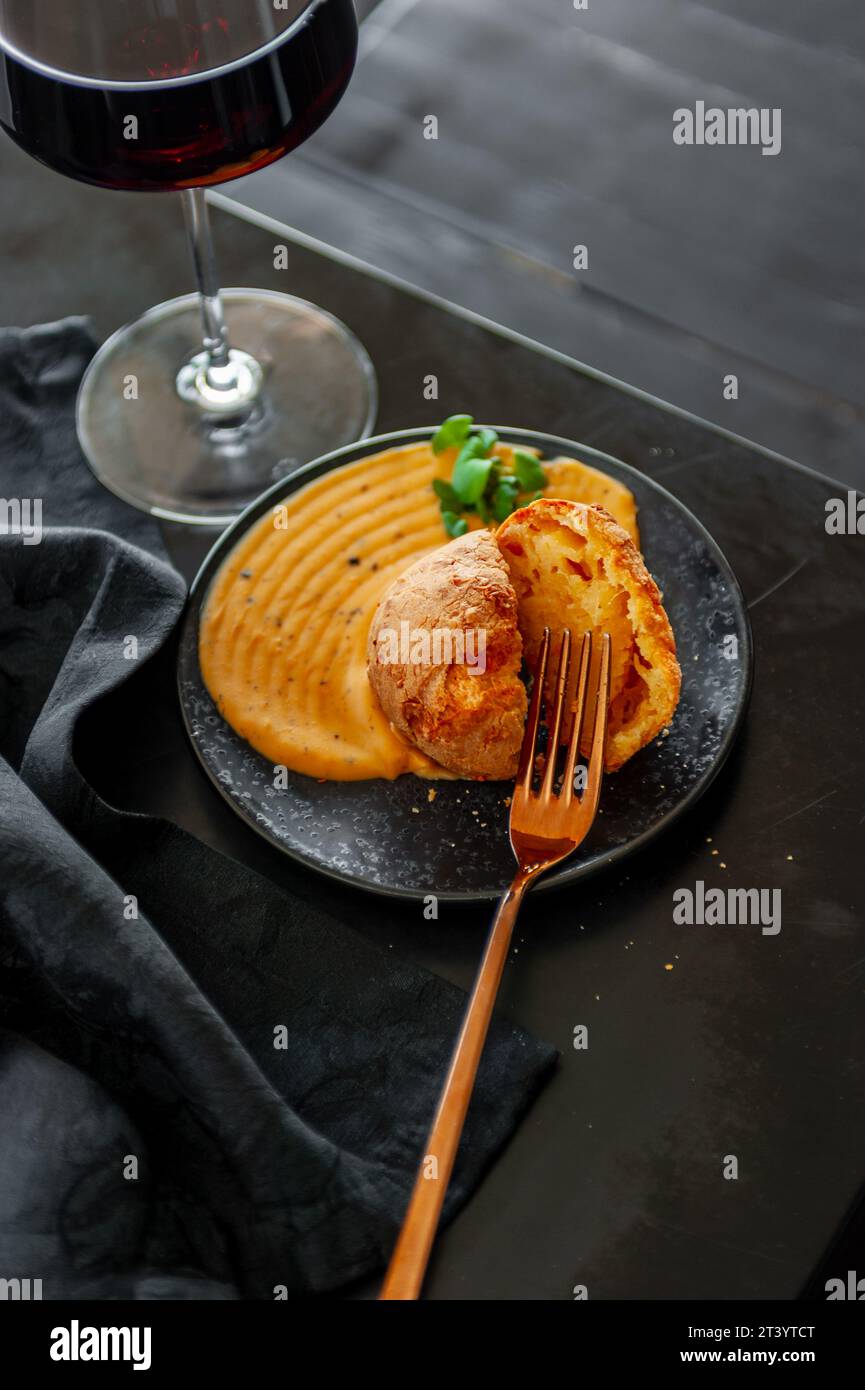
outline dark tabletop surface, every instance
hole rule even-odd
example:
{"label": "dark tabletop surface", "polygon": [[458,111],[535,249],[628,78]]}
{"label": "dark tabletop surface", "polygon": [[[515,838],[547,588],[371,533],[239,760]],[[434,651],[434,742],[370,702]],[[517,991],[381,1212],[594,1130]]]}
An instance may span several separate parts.
{"label": "dark tabletop surface", "polygon": [[[865,478],[865,378],[860,368],[865,315],[864,159],[865,9],[859,0],[596,0],[579,10],[566,0],[366,0],[360,60],[349,90],[332,119],[292,158],[226,187],[227,194],[460,304],[468,305],[625,381],[861,487]],[[768,107],[782,112],[782,150],[764,159],[757,149],[681,147],[671,141],[672,112],[699,99],[726,107]],[[729,372],[739,378],[739,399],[724,400],[720,383]],[[587,265],[573,270],[573,244],[587,246]],[[438,119],[437,140],[423,138],[426,113]]]}
{"label": "dark tabletop surface", "polygon": [[[663,481],[707,526],[733,565],[750,608],[758,663],[751,708],[738,748],[705,800],[650,850],[589,883],[527,903],[503,985],[499,1008],[562,1050],[559,1070],[476,1196],[439,1242],[426,1292],[434,1299],[569,1299],[578,1282],[595,1298],[796,1297],[842,1226],[865,1178],[865,956],[861,908],[865,687],[863,538],[825,534],[825,504],[842,486],[754,448],[375,277],[292,243],[288,271],[273,270],[273,246],[289,237],[219,213],[215,218],[225,282],[295,290],[343,318],[366,343],[380,377],[379,431],[427,423],[464,408],[482,420],[540,429],[594,445]],[[442,903],[438,921],[425,921],[422,906],[380,900],[314,876],[264,843],[237,819],[207,783],[181,731],[170,652],[142,672],[80,729],[79,757],[86,775],[117,805],[165,814],[226,853],[310,894],[365,935],[469,987],[487,926],[487,912]],[[674,926],[672,893],[701,879],[708,886],[782,889],[783,925],[778,936],[762,935],[758,927]],[[112,277],[114,323],[175,290],[144,260],[126,281]],[[168,203],[127,201],[133,213],[166,228],[154,258],[164,271],[175,234]],[[188,576],[208,546],[207,535],[168,527],[169,547]],[[438,376],[439,401],[424,400],[424,377]],[[589,1050],[573,1050],[574,1029],[589,1027]],[[738,1180],[722,1176],[728,1155],[738,1157]],[[175,281],[185,267],[178,233]]]}
{"label": "dark tabletop surface", "polygon": [[[860,176],[865,146],[865,7],[857,0],[594,0],[582,11],[560,0],[356,0],[362,23],[359,62],[348,91],[331,119],[291,157],[225,187],[225,193],[329,244],[500,321],[619,378],[859,487],[865,483],[865,377],[860,368],[865,316],[865,184]],[[81,273],[69,274],[73,259],[99,267],[101,284],[89,283],[86,302],[98,311],[125,273],[127,295],[145,290],[150,265],[181,291],[189,288],[187,262],[168,233],[169,211],[90,190],[74,192],[5,139],[0,142],[0,181],[9,213],[0,224],[0,250],[8,261],[0,292],[0,323],[21,323],[81,309]],[[673,110],[699,99],[734,106],[779,108],[783,115],[783,148],[777,157],[763,158],[758,149],[677,147],[671,139]],[[724,399],[721,383],[730,372],[739,378],[738,400]],[[426,113],[437,115],[438,140],[422,138]],[[589,265],[575,271],[571,248],[586,244]]]}

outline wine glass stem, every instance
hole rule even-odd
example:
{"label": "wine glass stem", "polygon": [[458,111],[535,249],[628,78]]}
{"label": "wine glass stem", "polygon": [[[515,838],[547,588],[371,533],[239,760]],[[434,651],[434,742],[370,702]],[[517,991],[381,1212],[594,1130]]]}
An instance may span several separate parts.
{"label": "wine glass stem", "polygon": [[214,251],[206,194],[202,188],[183,191],[183,205],[199,291],[203,329],[203,350],[181,368],[176,383],[178,392],[184,400],[209,414],[216,412],[226,417],[248,416],[261,395],[264,377],[260,364],[249,354],[230,346]]}
{"label": "wine glass stem", "polygon": [[189,239],[201,301],[204,336],[204,348],[208,355],[211,368],[226,368],[229,363],[229,342],[217,271],[208,206],[204,189],[197,188],[183,191],[182,197]]}

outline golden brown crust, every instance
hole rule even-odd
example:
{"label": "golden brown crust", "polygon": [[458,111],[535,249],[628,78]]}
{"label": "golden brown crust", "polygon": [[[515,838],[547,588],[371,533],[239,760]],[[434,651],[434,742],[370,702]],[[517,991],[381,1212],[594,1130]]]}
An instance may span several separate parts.
{"label": "golden brown crust", "polygon": [[674,637],[656,584],[627,532],[600,506],[544,498],[511,515],[496,532],[499,545],[508,563],[519,606],[519,621],[528,662],[533,663],[545,625],[556,631],[568,626],[575,640],[590,630],[597,639],[604,630],[612,637],[611,695],[605,769],[614,771],[669,724],[678,703],[681,680]]}
{"label": "golden brown crust", "polygon": [[548,480],[545,497],[552,499],[560,498],[603,507],[627,533],[638,549],[640,544],[636,499],[632,493],[624,484],[577,459],[559,457],[543,461]]}
{"label": "golden brown crust", "polygon": [[[396,730],[442,766],[463,777],[499,780],[515,776],[527,704],[525,688],[519,677],[522,645],[517,623],[517,603],[509,572],[491,532],[482,530],[464,535],[419,560],[395,580],[383,596],[370,627],[367,655],[368,676],[383,710]],[[444,658],[459,656],[458,633],[463,634],[463,661]],[[438,661],[434,634],[439,633]]]}
{"label": "golden brown crust", "polygon": [[[545,625],[557,632],[567,625],[575,639],[587,631],[612,634],[611,690],[606,769],[613,772],[666,727],[677,709],[681,680],[673,634],[657,587],[626,530],[601,506],[544,498],[511,515],[494,536],[487,530],[475,530],[422,558],[396,579],[382,598],[369,633],[368,676],[386,716],[401,735],[448,770],[469,778],[505,779],[515,776],[527,702],[519,675],[522,652],[533,664]],[[430,640],[435,633],[483,634],[483,671],[455,659],[452,650],[436,658]],[[416,637],[426,632],[429,644],[426,651]],[[395,661],[393,640],[403,642]],[[480,649],[467,647],[475,664]]]}

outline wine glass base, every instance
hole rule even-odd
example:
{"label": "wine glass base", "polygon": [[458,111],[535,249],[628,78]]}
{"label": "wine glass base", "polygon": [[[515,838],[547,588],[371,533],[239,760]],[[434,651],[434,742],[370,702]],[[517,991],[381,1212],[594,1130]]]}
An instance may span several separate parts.
{"label": "wine glass base", "polygon": [[203,411],[177,393],[178,372],[201,348],[200,300],[193,294],[159,305],[113,335],[95,355],[82,381],[77,406],[78,435],[85,455],[98,480],[124,500],[163,519],[212,526],[226,525],[265,489],[312,459],[371,434],[377,407],[376,378],[367,352],[349,330],[331,315],[297,298],[265,290],[229,289],[222,294],[231,344],[254,357],[265,373],[262,396],[245,417]]}

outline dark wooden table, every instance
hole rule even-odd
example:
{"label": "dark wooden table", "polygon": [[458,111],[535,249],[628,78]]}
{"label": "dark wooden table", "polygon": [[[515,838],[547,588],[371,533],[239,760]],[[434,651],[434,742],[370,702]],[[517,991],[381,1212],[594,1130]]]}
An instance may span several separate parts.
{"label": "dark wooden table", "polygon": [[[215,221],[227,281],[293,289],[342,317],[367,344],[380,377],[380,430],[430,423],[463,408],[483,420],[543,429],[597,446],[660,480],[696,513],[728,554],[749,603],[758,657],[752,706],[740,744],[711,792],[684,822],[621,870],[527,905],[501,996],[500,1008],[562,1050],[560,1069],[477,1194],[439,1243],[427,1289],[434,1299],[570,1299],[574,1284],[586,1284],[591,1298],[791,1298],[800,1293],[841,1228],[865,1177],[865,939],[861,861],[865,770],[865,537],[826,534],[825,504],[842,486],[747,444],[392,283],[291,242],[289,233],[219,213]],[[166,815],[224,852],[309,895],[382,946],[469,986],[487,925],[485,912],[443,904],[438,922],[425,921],[421,907],[380,900],[321,879],[281,856],[235,818],[205,780],[181,730],[169,654],[135,677],[100,713],[97,733],[79,751],[85,770],[102,793],[123,806]],[[673,892],[700,879],[711,886],[782,889],[783,927],[773,938],[752,927],[683,927],[672,924]],[[140,274],[115,285],[117,318],[154,298],[154,272],[141,251]],[[188,575],[205,549],[207,536],[169,527],[168,544]],[[575,1052],[571,1041],[578,1024],[589,1024],[590,1048]],[[289,245],[289,270],[273,270],[273,246]],[[438,377],[439,401],[424,400],[424,377]],[[118,766],[111,728],[122,728],[126,755]],[[722,1176],[727,1155],[738,1157],[738,1180]]]}
{"label": "dark wooden table", "polygon": [[[503,322],[617,377],[861,487],[865,481],[865,380],[860,367],[865,323],[864,187],[861,173],[865,147],[865,7],[857,0],[591,0],[583,10],[565,0],[365,0],[360,63],[348,93],[329,123],[295,157],[229,188],[230,194],[327,242]],[[781,154],[764,158],[756,148],[676,146],[672,140],[673,112],[700,99],[711,105],[781,110]],[[739,377],[739,399],[724,400],[721,383],[728,372]],[[576,272],[571,263],[574,244],[586,245],[588,264]],[[437,118],[436,140],[423,138],[428,113]]]}
{"label": "dark wooden table", "polygon": [[[317,238],[506,324],[628,382],[857,486],[865,486],[865,256],[863,252],[865,127],[865,7],[857,0],[592,0],[583,11],[561,0],[361,0],[361,58],[348,92],[331,120],[291,158],[229,186],[227,193]],[[114,329],[113,302],[146,290],[150,268],[159,272],[160,297],[189,288],[188,258],[169,233],[169,215],[158,199],[125,199],[64,185],[5,141],[0,141],[0,176],[7,213],[0,228],[0,322],[24,324],[81,308],[81,273],[92,269],[86,302]],[[765,159],[756,148],[686,148],[672,143],[673,111],[697,101],[782,110],[782,152]],[[733,372],[740,381],[738,400],[723,398],[723,378]],[[588,247],[588,266],[575,272],[571,250],[578,242]],[[438,140],[423,139],[425,115],[436,115]]]}

